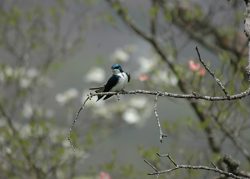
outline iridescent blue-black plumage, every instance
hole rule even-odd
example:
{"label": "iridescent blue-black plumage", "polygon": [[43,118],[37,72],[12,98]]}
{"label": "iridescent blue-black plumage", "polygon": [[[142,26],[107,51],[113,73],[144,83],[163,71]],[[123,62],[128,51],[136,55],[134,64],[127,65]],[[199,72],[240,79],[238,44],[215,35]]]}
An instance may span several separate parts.
{"label": "iridescent blue-black plumage", "polygon": [[[112,75],[107,82],[104,87],[103,93],[104,92],[108,92],[117,84],[119,80],[119,76],[117,75]],[[113,95],[106,95],[104,99],[104,100],[107,99]],[[102,98],[104,96],[98,96],[98,100]]]}
{"label": "iridescent blue-black plumage", "polygon": [[[109,79],[106,84],[102,87],[94,88],[89,89],[91,90],[95,90],[95,92],[104,92],[115,91],[119,91],[123,90],[125,86],[130,80],[130,75],[127,73],[123,71],[122,67],[118,64],[113,64],[111,68],[113,72],[113,74]],[[104,97],[104,101],[105,100],[109,98],[114,95],[99,95],[97,101]]]}
{"label": "iridescent blue-black plumage", "polygon": [[111,67],[112,70],[117,69],[119,69],[120,72],[123,72],[121,65],[117,64],[113,64]]}

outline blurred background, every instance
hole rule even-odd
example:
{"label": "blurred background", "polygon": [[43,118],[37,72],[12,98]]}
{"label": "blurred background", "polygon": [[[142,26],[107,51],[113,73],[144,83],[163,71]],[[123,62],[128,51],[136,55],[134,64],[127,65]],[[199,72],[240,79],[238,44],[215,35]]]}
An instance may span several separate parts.
{"label": "blurred background", "polygon": [[[115,63],[120,63],[125,71],[131,73],[131,81],[125,90],[142,89],[156,91],[166,91],[176,93],[196,93],[204,95],[224,95],[214,80],[199,62],[195,49],[198,45],[203,60],[223,82],[230,95],[246,90],[249,85],[245,72],[248,53],[247,39],[243,31],[245,5],[244,1],[187,0],[183,1],[141,0],[134,1],[98,0],[48,0],[40,1],[0,0],[0,7],[0,134],[0,178],[67,178],[82,179],[141,178],[155,178],[146,174],[153,171],[143,160],[147,159],[159,169],[167,169],[173,167],[167,159],[157,157],[156,153],[169,154],[179,164],[206,165],[211,166],[211,161],[221,169],[244,176],[241,170],[250,171],[250,145],[249,98],[230,102],[206,102],[208,101],[164,98],[158,98],[158,111],[164,133],[168,136],[160,144],[158,127],[154,114],[154,96],[138,95],[123,95],[119,101],[115,96],[106,101],[96,101],[95,96],[86,104],[86,108],[82,111],[74,127],[71,137],[76,147],[75,152],[67,139],[70,127],[78,110],[89,92],[89,88],[103,85],[112,74],[110,67]],[[181,170],[168,174],[159,175],[159,178],[214,178],[218,175],[210,172]],[[233,171],[226,159],[229,155],[232,161],[237,161],[240,169]]]}

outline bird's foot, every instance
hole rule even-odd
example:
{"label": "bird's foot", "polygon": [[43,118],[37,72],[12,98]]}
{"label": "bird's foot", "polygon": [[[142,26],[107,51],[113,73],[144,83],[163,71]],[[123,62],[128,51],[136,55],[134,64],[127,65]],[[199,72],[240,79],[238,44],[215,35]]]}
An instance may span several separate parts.
{"label": "bird's foot", "polygon": [[116,95],[117,97],[118,102],[120,99],[120,94],[118,92]]}
{"label": "bird's foot", "polygon": [[122,93],[126,93],[127,91],[123,89],[124,90],[119,91]]}

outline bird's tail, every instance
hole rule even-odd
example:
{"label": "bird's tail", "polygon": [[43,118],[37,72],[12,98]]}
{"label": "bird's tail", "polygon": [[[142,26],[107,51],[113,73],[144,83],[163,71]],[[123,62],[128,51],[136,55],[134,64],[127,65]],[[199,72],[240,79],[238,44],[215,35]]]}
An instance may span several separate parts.
{"label": "bird's tail", "polygon": [[[96,93],[103,92],[104,88],[105,87],[92,87],[94,88],[89,88],[89,90],[94,90],[95,92]],[[104,95],[98,95],[98,97],[97,101],[101,99]]]}
{"label": "bird's tail", "polygon": [[108,96],[107,94],[103,100],[105,100],[113,96],[113,94],[109,94]]}
{"label": "bird's tail", "polygon": [[89,88],[89,90],[103,90],[104,89],[103,85],[102,87],[97,87]]}

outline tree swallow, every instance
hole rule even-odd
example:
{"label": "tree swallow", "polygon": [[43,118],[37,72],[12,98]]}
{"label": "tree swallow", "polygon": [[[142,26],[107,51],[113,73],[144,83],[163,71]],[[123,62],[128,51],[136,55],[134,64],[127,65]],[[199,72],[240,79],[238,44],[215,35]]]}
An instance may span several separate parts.
{"label": "tree swallow", "polygon": [[[123,71],[122,67],[118,64],[115,64],[111,67],[113,74],[109,79],[105,85],[101,87],[91,88],[89,89],[92,90],[97,90],[94,92],[116,92],[123,91],[125,87],[130,80],[130,75],[127,73]],[[105,96],[103,100],[105,100],[109,98],[114,95],[99,95],[97,101],[101,99],[104,96]]]}

